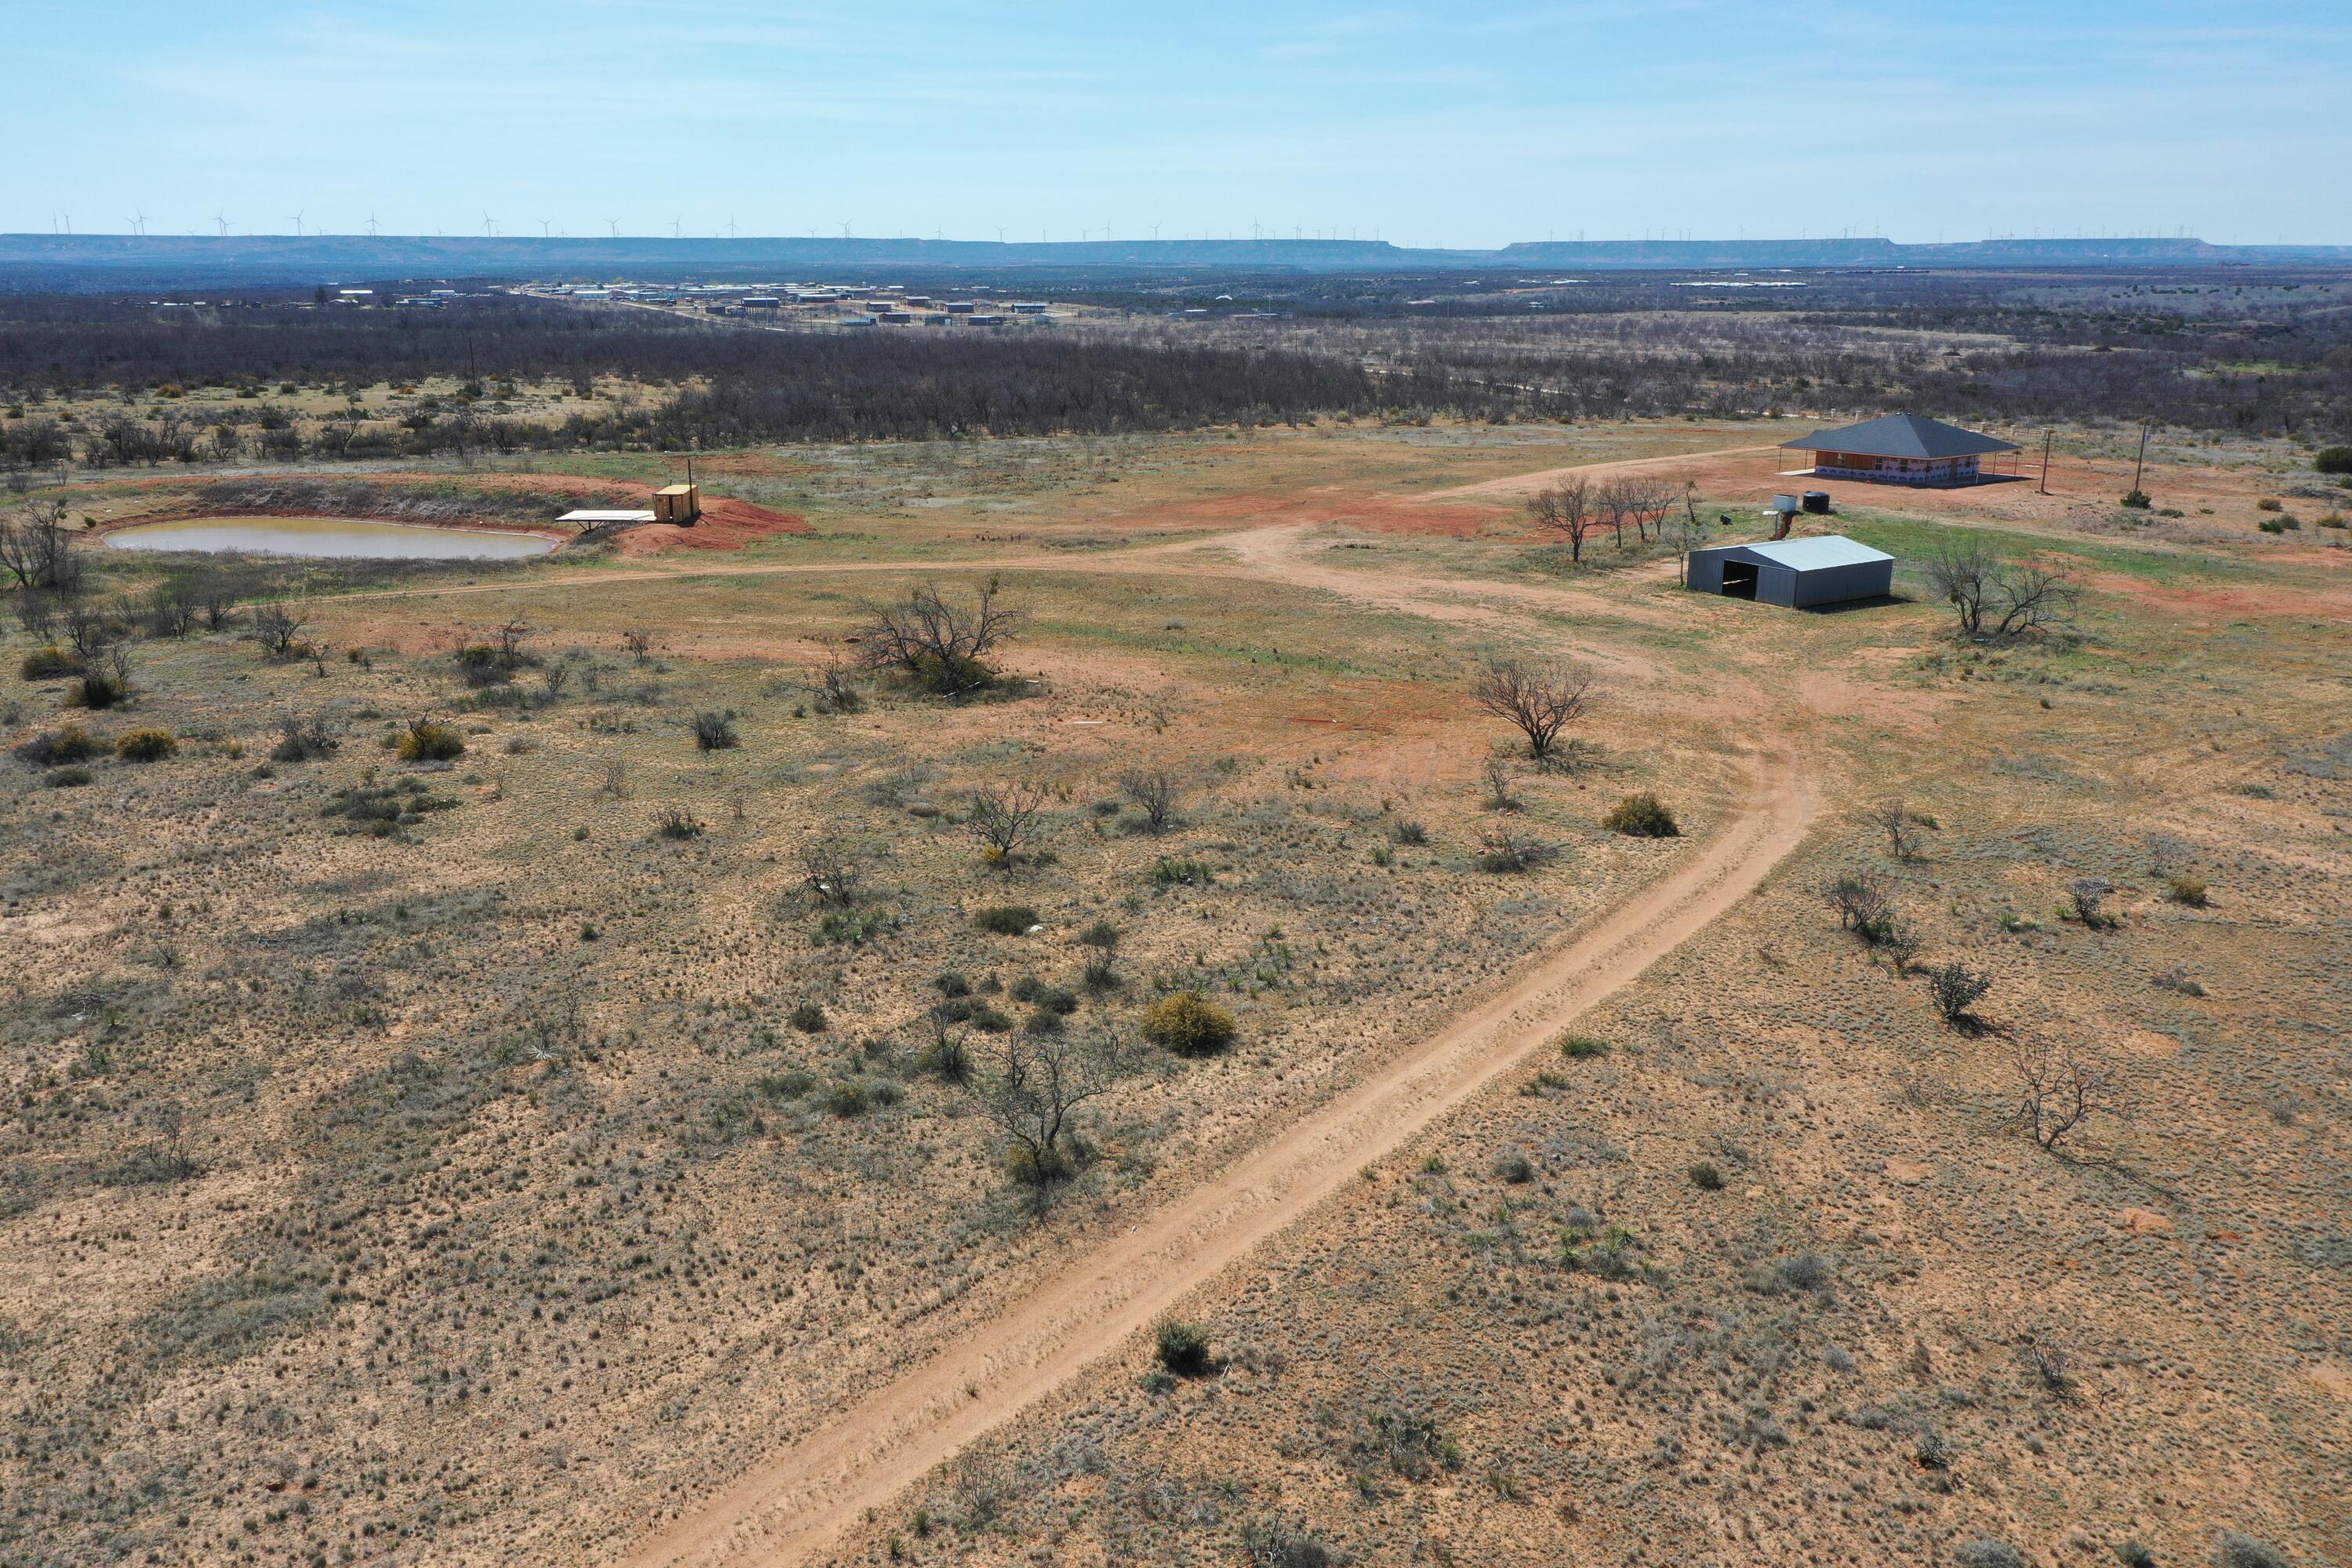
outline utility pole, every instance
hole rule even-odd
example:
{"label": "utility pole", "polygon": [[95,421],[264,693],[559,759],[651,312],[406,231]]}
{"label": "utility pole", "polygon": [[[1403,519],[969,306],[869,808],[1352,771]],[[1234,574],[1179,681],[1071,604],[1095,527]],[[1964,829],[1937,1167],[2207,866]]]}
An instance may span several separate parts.
{"label": "utility pole", "polygon": [[2144,494],[2141,482],[2144,470],[2145,456],[2152,421],[2143,418],[2142,437],[2139,447],[2132,489],[2134,494]]}
{"label": "utility pole", "polygon": [[2040,484],[2038,493],[2044,495],[2050,494],[2047,484],[2052,442],[2054,436],[2054,428],[2046,428]]}

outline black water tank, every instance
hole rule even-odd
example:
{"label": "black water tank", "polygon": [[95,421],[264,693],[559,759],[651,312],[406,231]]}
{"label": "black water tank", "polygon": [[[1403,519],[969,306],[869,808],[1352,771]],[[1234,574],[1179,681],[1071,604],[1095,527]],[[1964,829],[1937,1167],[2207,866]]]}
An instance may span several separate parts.
{"label": "black water tank", "polygon": [[1828,514],[1831,510],[1831,498],[1828,491],[1805,491],[1802,497],[1803,510],[1811,513]]}

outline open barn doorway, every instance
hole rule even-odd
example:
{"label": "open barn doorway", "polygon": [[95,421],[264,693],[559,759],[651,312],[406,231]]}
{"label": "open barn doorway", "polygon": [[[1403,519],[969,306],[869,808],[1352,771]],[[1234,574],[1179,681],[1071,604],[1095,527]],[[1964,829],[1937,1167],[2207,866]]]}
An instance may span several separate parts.
{"label": "open barn doorway", "polygon": [[1757,596],[1759,568],[1757,563],[1727,560],[1724,563],[1721,592],[1723,595],[1752,600]]}

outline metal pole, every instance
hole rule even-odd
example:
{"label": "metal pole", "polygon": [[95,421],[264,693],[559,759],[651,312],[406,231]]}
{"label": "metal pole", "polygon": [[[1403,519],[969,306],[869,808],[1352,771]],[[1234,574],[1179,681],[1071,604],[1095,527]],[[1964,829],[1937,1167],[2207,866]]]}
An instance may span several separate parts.
{"label": "metal pole", "polygon": [[2047,481],[2052,441],[2054,436],[2054,427],[2045,429],[2045,440],[2041,476],[2038,493],[2048,495]]}
{"label": "metal pole", "polygon": [[2145,455],[2150,431],[2150,421],[2144,419],[2142,438],[2139,447],[2132,489],[2134,493],[2143,493],[2141,481],[2144,469]]}

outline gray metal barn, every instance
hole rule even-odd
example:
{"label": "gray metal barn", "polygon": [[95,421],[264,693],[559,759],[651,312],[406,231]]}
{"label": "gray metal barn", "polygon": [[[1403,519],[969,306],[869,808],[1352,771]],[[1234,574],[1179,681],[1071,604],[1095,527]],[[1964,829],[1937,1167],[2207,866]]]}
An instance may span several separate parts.
{"label": "gray metal barn", "polygon": [[1693,551],[1688,559],[1688,585],[1692,590],[1752,599],[1786,607],[1807,607],[1889,595],[1894,557],[1847,538],[1834,535],[1705,548]]}

